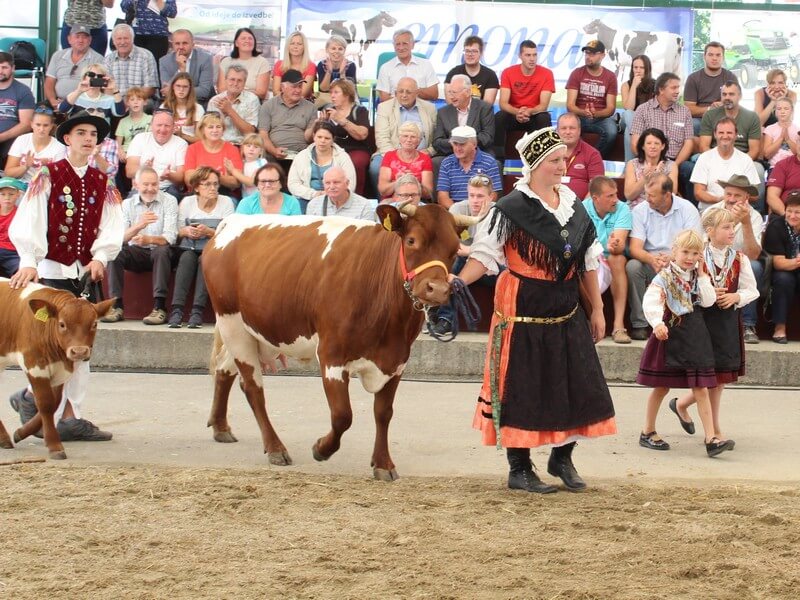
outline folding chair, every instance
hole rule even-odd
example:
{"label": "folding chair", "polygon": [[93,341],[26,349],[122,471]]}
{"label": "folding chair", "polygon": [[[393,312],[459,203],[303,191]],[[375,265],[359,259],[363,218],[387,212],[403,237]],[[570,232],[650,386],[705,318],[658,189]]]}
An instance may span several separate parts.
{"label": "folding chair", "polygon": [[[38,67],[34,69],[16,69],[13,76],[17,79],[30,79],[30,87],[37,103],[43,99],[44,95],[43,87],[45,75],[45,71],[44,67]],[[42,65],[46,65],[46,42],[38,38],[5,37],[0,39],[0,51],[10,52],[11,46],[18,41],[29,41],[35,48]]]}

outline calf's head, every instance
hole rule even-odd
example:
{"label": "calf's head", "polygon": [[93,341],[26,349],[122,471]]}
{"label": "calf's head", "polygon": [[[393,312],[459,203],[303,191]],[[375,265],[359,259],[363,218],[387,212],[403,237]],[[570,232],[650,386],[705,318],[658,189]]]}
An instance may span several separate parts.
{"label": "calf's head", "polygon": [[45,299],[33,298],[29,300],[29,307],[34,314],[34,318],[42,322],[43,326],[51,325],[49,331],[53,334],[55,344],[63,350],[70,361],[86,361],[90,359],[94,340],[96,333],[98,319],[106,314],[114,306],[114,298],[95,304],[81,298],[70,298],[65,302],[58,305]]}

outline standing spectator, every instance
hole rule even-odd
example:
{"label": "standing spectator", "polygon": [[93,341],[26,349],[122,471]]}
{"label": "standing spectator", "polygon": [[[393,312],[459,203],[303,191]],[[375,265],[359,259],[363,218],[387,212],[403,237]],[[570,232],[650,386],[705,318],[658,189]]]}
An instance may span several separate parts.
{"label": "standing spectator", "polygon": [[582,130],[600,135],[597,147],[604,159],[608,159],[614,146],[617,134],[617,124],[614,118],[616,109],[617,79],[614,73],[602,66],[602,62],[606,55],[605,45],[598,40],[590,40],[583,48],[585,65],[574,70],[570,75],[566,84],[567,94],[567,110],[580,117]]}
{"label": "standing spectator", "polygon": [[624,175],[624,192],[630,209],[646,201],[645,187],[649,177],[657,173],[663,173],[671,179],[674,189],[678,189],[678,172],[675,163],[666,157],[668,141],[662,130],[657,128],[648,128],[637,136],[636,157],[626,164]]}
{"label": "standing spectator", "polygon": [[605,174],[605,169],[601,155],[597,150],[581,138],[581,123],[578,117],[571,113],[564,113],[557,120],[557,133],[565,145],[567,153],[565,174],[562,178],[562,183],[571,189],[579,200],[585,199],[588,194],[590,181],[594,178]]}
{"label": "standing spectator", "polygon": [[25,183],[12,177],[5,176],[0,179],[0,277],[9,278],[19,270],[20,258],[9,236],[8,231],[17,209],[16,202],[27,187]]}
{"label": "standing spectator", "polygon": [[123,299],[124,271],[141,272],[152,272],[153,300],[153,311],[142,320],[146,325],[162,325],[166,320],[166,300],[171,270],[171,248],[176,242],[177,230],[178,205],[175,198],[159,189],[159,174],[151,167],[141,167],[133,178],[137,193],[123,201],[122,210],[125,229],[121,251],[108,266],[110,295],[116,298],[115,306],[101,320],[105,322],[115,322],[124,320],[124,304]]}
{"label": "standing spectator", "polygon": [[273,69],[272,78],[272,91],[274,96],[280,94],[283,77],[286,71],[295,70],[301,73],[303,78],[302,97],[313,101],[313,89],[317,71],[317,66],[311,61],[307,38],[301,31],[295,31],[287,36],[284,49],[283,59],[276,62]]}
{"label": "standing spectator", "polygon": [[589,186],[590,197],[584,200],[583,204],[597,232],[597,240],[603,248],[603,253],[598,270],[598,283],[601,296],[610,286],[614,310],[612,340],[619,344],[627,344],[632,341],[624,326],[624,321],[628,286],[626,268],[626,251],[628,236],[632,228],[632,212],[625,202],[619,202],[616,180],[601,175],[592,179]]}
{"label": "standing spectator", "polygon": [[32,132],[21,135],[15,139],[10,149],[5,167],[5,175],[29,183],[38,169],[43,166],[64,158],[67,149],[53,137],[55,120],[54,113],[50,107],[45,105],[35,107],[31,124]]}
{"label": "standing spectator", "polygon": [[169,25],[168,18],[174,18],[177,14],[177,7],[176,0],[122,0],[120,7],[124,12],[133,11],[135,15],[132,25],[139,47],[149,50],[157,62],[169,52]]}
{"label": "standing spectator", "polygon": [[631,142],[631,131],[633,123],[634,112],[640,105],[653,99],[656,94],[655,81],[652,76],[652,67],[650,59],[645,55],[639,55],[633,58],[628,79],[620,89],[625,127],[625,162],[630,161],[634,156],[634,147]]}
{"label": "standing spectator", "polygon": [[227,88],[226,75],[230,66],[237,63],[246,69],[247,78],[245,84],[245,90],[252,92],[263,102],[267,97],[269,88],[270,66],[268,61],[257,49],[256,37],[253,31],[246,26],[236,31],[233,42],[233,48],[229,57],[223,58],[219,64],[219,74],[217,82],[217,91],[222,94]]}
{"label": "standing spectator", "polygon": [[449,156],[442,162],[437,182],[437,200],[440,205],[448,209],[455,202],[466,200],[468,196],[468,183],[471,178],[477,175],[485,175],[491,179],[494,192],[502,191],[502,185],[496,160],[489,154],[479,149],[477,142],[477,132],[471,127],[465,126],[452,129],[450,140],[453,148],[453,154]]}
{"label": "standing spectator", "polygon": [[673,193],[672,179],[662,173],[656,173],[646,182],[647,201],[635,207],[632,212],[633,223],[630,238],[629,251],[630,259],[626,265],[628,280],[628,303],[630,307],[630,319],[632,327],[630,337],[635,340],[644,340],[648,338],[647,323],[642,306],[642,300],[646,291],[652,280],[659,271],[669,265],[673,242],[678,233],[686,229],[694,229],[698,235],[702,235],[700,216],[694,205]]}
{"label": "standing spectator", "polygon": [[774,167],[782,160],[798,153],[798,143],[800,139],[800,130],[794,122],[794,103],[787,97],[776,99],[774,111],[775,122],[764,128],[762,135],[762,150],[764,157],[769,160],[770,167]]}
{"label": "standing spectator", "polygon": [[789,101],[793,107],[797,100],[797,94],[792,90],[787,88],[786,81],[787,83],[786,73],[780,69],[772,69],[767,72],[766,77],[767,86],[757,89],[754,95],[754,110],[759,116],[760,121],[763,127],[767,127],[776,123],[777,119],[776,109],[778,100],[785,99]]}
{"label": "standing spectator", "polygon": [[772,285],[772,319],[775,325],[772,340],[779,344],[787,344],[786,326],[789,308],[794,297],[800,287],[800,190],[794,190],[787,196],[784,215],[771,221],[767,226],[764,237],[764,250],[772,256],[773,262]]}
{"label": "standing spectator", "polygon": [[56,109],[64,98],[78,87],[83,73],[90,64],[103,63],[104,59],[103,55],[99,54],[90,47],[91,37],[89,28],[84,25],[74,25],[68,37],[69,47],[55,52],[52,56],[48,65],[44,85],[44,94],[49,104]]}
{"label": "standing spectator", "polygon": [[[231,171],[243,169],[243,164],[240,153],[236,146],[224,139],[225,125],[218,113],[210,112],[204,115],[197,127],[197,135],[198,141],[188,146],[186,153],[184,165],[184,180],[188,186],[194,177],[194,172],[202,167],[211,167],[217,172],[220,186],[220,193],[227,195],[238,194],[239,182]],[[227,160],[233,165],[229,170],[226,165]]]}
{"label": "standing spectator", "polygon": [[195,128],[205,113],[203,107],[197,102],[193,80],[187,72],[179,72],[168,85],[168,89],[160,108],[164,108],[172,111],[174,120],[174,134],[191,144],[197,141]]}
{"label": "standing spectator", "polygon": [[323,178],[324,194],[313,199],[308,205],[306,214],[314,216],[337,216],[374,221],[375,211],[371,202],[365,198],[350,191],[352,185],[344,171],[341,167],[335,166],[327,170]]}
{"label": "standing spectator", "polygon": [[17,137],[31,131],[31,123],[35,105],[35,101],[30,89],[14,79],[14,59],[12,55],[6,52],[0,52],[0,165],[5,165],[10,148]]}
{"label": "standing spectator", "polygon": [[135,86],[143,88],[150,98],[159,89],[158,76],[156,60],[151,52],[134,44],[134,33],[132,27],[122,22],[112,30],[112,37],[116,50],[108,54],[105,58],[105,65],[110,75],[116,80],[119,90],[124,98],[128,89]]}
{"label": "standing spectator", "polygon": [[300,203],[294,196],[281,191],[286,185],[286,174],[278,163],[270,162],[259,168],[254,175],[254,183],[257,188],[256,192],[243,198],[236,208],[236,214],[279,214],[288,216],[302,214]]}
{"label": "standing spectator", "polygon": [[411,78],[420,86],[417,94],[419,98],[432,101],[438,99],[439,95],[438,86],[438,78],[432,64],[426,59],[414,56],[413,51],[415,41],[411,32],[405,28],[394,32],[393,37],[393,44],[396,56],[381,66],[378,75],[377,88],[381,102],[385,102],[395,96],[397,88],[403,78]]}
{"label": "standing spectator", "polygon": [[297,153],[306,148],[311,139],[311,129],[318,116],[313,104],[302,96],[303,77],[301,73],[295,70],[288,70],[283,75],[280,94],[263,103],[259,111],[258,128],[268,154],[278,160],[291,160]]}
{"label": "standing spectator", "polygon": [[411,174],[419,181],[422,198],[429,200],[433,199],[434,178],[431,158],[425,153],[418,150],[420,135],[419,126],[413,122],[407,122],[399,127],[400,144],[396,150],[391,150],[384,154],[378,184],[378,193],[384,200],[396,195],[397,180],[404,174]]}
{"label": "standing spectator", "polygon": [[222,114],[226,132],[225,140],[235,144],[240,144],[244,136],[257,131],[258,117],[261,104],[257,95],[244,88],[247,77],[247,71],[242,65],[235,64],[228,66],[225,78],[227,89],[209,100],[209,110],[217,110]]}
{"label": "standing spectator", "polygon": [[64,13],[61,34],[61,46],[63,50],[69,48],[69,36],[71,32],[72,26],[80,24],[90,28],[91,40],[91,48],[101,56],[105,55],[108,45],[108,34],[105,9],[114,7],[115,0],[67,0],[67,8]]}
{"label": "standing spectator", "polygon": [[471,96],[479,98],[490,105],[494,105],[499,87],[498,77],[495,71],[481,64],[481,59],[483,55],[484,43],[481,37],[472,35],[465,38],[463,46],[463,63],[451,69],[445,77],[445,85],[450,83],[455,75],[466,75],[470,81],[469,87]]}
{"label": "standing spectator", "polygon": [[706,44],[703,55],[704,67],[692,73],[687,77],[684,89],[684,101],[691,114],[693,121],[694,135],[700,135],[700,126],[702,117],[709,109],[722,107],[721,88],[726,81],[737,81],[736,76],[730,71],[723,68],[725,47],[718,42],[713,41]]}
{"label": "standing spectator", "polygon": [[170,84],[177,73],[182,72],[188,72],[194,85],[197,102],[205,107],[210,99],[214,94],[214,70],[213,59],[210,53],[195,46],[192,32],[187,29],[178,29],[172,33],[172,51],[159,59],[159,69],[162,87],[161,91],[162,97],[166,97]]}
{"label": "standing spectator", "polygon": [[134,137],[127,151],[126,174],[129,178],[133,177],[141,166],[149,166],[155,169],[159,176],[161,189],[167,191],[177,198],[182,196],[180,191],[183,185],[184,163],[188,145],[185,141],[174,135],[174,121],[172,113],[165,109],[156,109],[152,117],[151,126],[151,131],[139,134]]}
{"label": "standing spectator", "polygon": [[551,70],[543,66],[537,65],[538,51],[535,43],[529,40],[524,40],[519,47],[520,64],[506,68],[501,74],[499,106],[500,110],[496,116],[495,155],[500,159],[505,158],[505,144],[508,131],[521,131],[531,132],[551,125],[551,118],[548,109],[551,97],[555,90],[554,78]]}
{"label": "standing spectator", "polygon": [[455,127],[468,125],[476,130],[479,148],[489,153],[495,152],[493,147],[495,136],[495,117],[492,105],[472,95],[470,91],[470,80],[467,75],[457,74],[452,77],[446,92],[448,104],[438,109],[433,139],[433,146],[437,154],[435,162],[441,163],[444,157],[452,153],[452,148],[449,141],[451,132]]}
{"label": "standing spectator", "polygon": [[766,182],[767,189],[766,196],[766,200],[770,214],[780,216],[784,215],[785,211],[786,202],[791,193],[796,190],[800,190],[800,144],[798,144],[798,151],[797,153],[778,162],[774,168],[772,169]]}
{"label": "standing spectator", "polygon": [[340,35],[333,35],[327,40],[325,48],[326,58],[318,62],[316,69],[316,75],[319,91],[316,102],[316,107],[321,108],[330,102],[330,87],[332,83],[340,79],[346,79],[357,85],[357,68],[355,63],[347,60],[345,54],[347,43]]}

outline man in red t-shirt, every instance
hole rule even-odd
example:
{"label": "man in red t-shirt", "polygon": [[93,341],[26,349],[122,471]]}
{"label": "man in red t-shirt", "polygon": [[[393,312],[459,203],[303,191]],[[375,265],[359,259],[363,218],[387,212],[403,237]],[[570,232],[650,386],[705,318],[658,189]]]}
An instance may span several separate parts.
{"label": "man in red t-shirt", "polygon": [[562,183],[572,190],[581,202],[588,196],[590,181],[595,177],[605,175],[605,169],[601,155],[596,149],[581,139],[581,133],[580,122],[577,116],[571,113],[564,113],[557,119],[557,132],[567,147],[566,162],[566,171],[562,179]]}
{"label": "man in red t-shirt", "polygon": [[505,141],[507,131],[522,130],[528,132],[552,125],[548,109],[551,96],[555,89],[553,72],[545,67],[537,65],[538,51],[535,43],[529,40],[524,40],[519,47],[520,64],[509,67],[501,73],[499,106],[501,110],[495,116],[496,131],[495,136],[495,155],[499,158],[505,157]]}
{"label": "man in red t-shirt", "polygon": [[580,116],[582,130],[599,134],[600,138],[597,147],[604,159],[608,159],[615,142],[617,134],[617,123],[613,117],[616,111],[617,81],[615,74],[600,65],[606,56],[604,44],[598,40],[591,40],[583,47],[585,66],[575,69],[571,74],[566,84],[567,94],[567,111]]}
{"label": "man in red t-shirt", "polygon": [[780,216],[784,215],[785,211],[785,203],[789,194],[795,190],[800,189],[800,148],[798,154],[783,159],[777,163],[768,176],[766,183],[767,188],[766,195],[767,206],[772,214]]}

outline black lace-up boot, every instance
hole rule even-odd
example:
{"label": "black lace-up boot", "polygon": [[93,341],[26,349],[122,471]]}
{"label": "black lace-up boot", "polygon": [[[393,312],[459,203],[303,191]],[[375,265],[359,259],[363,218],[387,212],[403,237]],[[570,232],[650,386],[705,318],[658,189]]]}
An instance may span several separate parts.
{"label": "black lace-up boot", "polygon": [[553,493],[557,491],[556,487],[542,482],[535,472],[530,457],[530,450],[526,448],[507,448],[507,457],[510,467],[508,485],[509,489],[518,489],[541,494]]}
{"label": "black lace-up boot", "polygon": [[572,442],[563,446],[552,448],[550,457],[548,463],[548,473],[561,479],[568,490],[573,492],[582,491],[586,488],[586,484],[578,474],[573,464],[571,456],[576,443]]}

